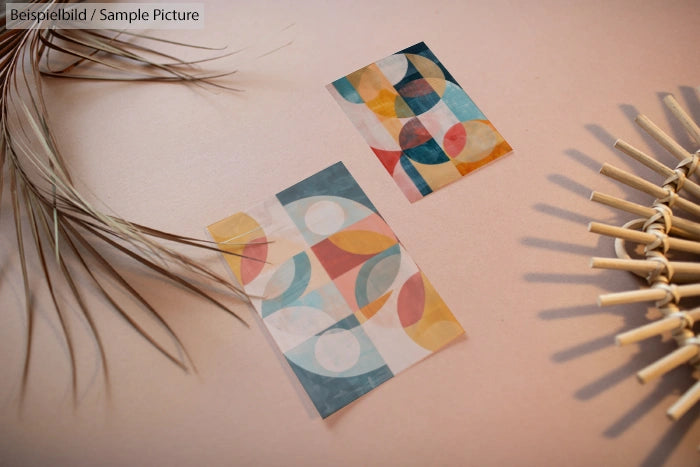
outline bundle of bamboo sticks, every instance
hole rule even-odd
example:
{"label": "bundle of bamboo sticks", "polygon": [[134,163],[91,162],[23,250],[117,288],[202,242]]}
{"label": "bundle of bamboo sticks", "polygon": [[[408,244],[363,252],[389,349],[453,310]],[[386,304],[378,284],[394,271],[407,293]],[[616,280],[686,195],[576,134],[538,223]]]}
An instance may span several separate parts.
{"label": "bundle of bamboo sticks", "polygon": [[[683,298],[700,296],[700,261],[674,261],[669,259],[668,252],[682,252],[700,256],[700,186],[690,178],[696,174],[700,157],[700,128],[680,106],[672,96],[668,95],[662,100],[695,142],[696,148],[694,154],[685,149],[644,115],[638,115],[635,122],[667,151],[679,161],[675,168],[670,168],[622,140],[615,141],[614,147],[665,178],[662,184],[658,185],[609,164],[602,166],[601,173],[623,184],[656,198],[650,207],[597,192],[592,193],[591,200],[640,217],[620,227],[597,222],[589,223],[589,231],[614,238],[616,258],[592,258],[591,266],[595,268],[625,270],[646,278],[649,288],[601,295],[597,302],[601,306],[653,301],[660,312],[660,318],[650,323],[615,336],[617,345],[626,345],[669,332],[678,345],[677,349],[637,373],[638,380],[643,383],[651,381],[687,362],[695,368],[694,377],[700,376],[700,336],[694,328],[695,321],[700,321],[700,308],[688,309],[681,305]],[[668,417],[676,421],[700,400],[700,381],[698,381],[667,410]],[[632,259],[627,251],[626,242],[644,246],[643,258]]]}

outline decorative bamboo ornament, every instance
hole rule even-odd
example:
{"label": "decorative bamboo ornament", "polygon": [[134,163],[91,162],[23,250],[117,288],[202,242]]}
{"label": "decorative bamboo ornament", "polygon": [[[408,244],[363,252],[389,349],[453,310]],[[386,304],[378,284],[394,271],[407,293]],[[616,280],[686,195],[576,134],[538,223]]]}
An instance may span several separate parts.
{"label": "decorative bamboo ornament", "polygon": [[[626,345],[669,332],[679,347],[637,373],[638,380],[643,383],[653,380],[681,365],[688,363],[696,369],[694,375],[700,375],[700,336],[694,331],[694,325],[700,318],[700,308],[685,311],[680,303],[684,298],[700,296],[700,261],[673,261],[667,256],[669,252],[681,252],[700,255],[700,223],[690,219],[700,219],[700,186],[689,178],[697,175],[696,171],[700,157],[700,128],[669,94],[662,100],[694,141],[696,148],[692,153],[684,148],[644,115],[640,115],[634,120],[640,127],[680,162],[675,168],[670,168],[622,140],[615,141],[614,147],[651,170],[665,177],[663,183],[659,185],[608,164],[602,165],[601,174],[651,196],[655,199],[649,207],[597,192],[592,193],[591,200],[640,217],[620,227],[594,222],[590,223],[588,229],[594,233],[615,238],[615,251],[618,258],[592,258],[591,267],[628,271],[646,278],[649,288],[605,294],[598,297],[598,305],[605,306],[652,301],[661,313],[661,318],[646,325],[619,334],[615,339],[617,345]],[[700,398],[700,382],[697,382],[667,410],[667,416],[673,420],[680,419]],[[644,246],[644,258],[632,259],[627,252],[626,241]],[[692,196],[695,200],[686,199],[686,195]]]}

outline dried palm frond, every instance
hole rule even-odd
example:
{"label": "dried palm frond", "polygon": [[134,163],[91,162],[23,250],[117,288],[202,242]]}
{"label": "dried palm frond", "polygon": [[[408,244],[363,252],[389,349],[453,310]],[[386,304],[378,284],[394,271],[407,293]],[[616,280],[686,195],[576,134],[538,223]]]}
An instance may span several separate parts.
{"label": "dried palm frond", "polygon": [[[95,291],[156,349],[175,364],[184,369],[192,368],[192,363],[179,338],[160,313],[125,276],[110,258],[114,253],[133,259],[170,283],[180,286],[240,319],[231,309],[213,297],[193,277],[229,289],[237,299],[248,300],[244,293],[224,278],[168,246],[164,242],[220,251],[210,242],[168,233],[129,221],[107,213],[91,204],[76,188],[67,165],[49,126],[42,88],[42,75],[76,79],[181,82],[204,86],[226,87],[214,80],[230,73],[198,74],[194,65],[226,55],[216,52],[218,56],[187,62],[145,45],[144,41],[186,47],[195,47],[131,33],[110,31],[39,29],[7,29],[4,7],[0,18],[0,203],[4,191],[8,190],[15,233],[14,238],[22,274],[27,329],[21,393],[24,398],[30,367],[36,308],[30,292],[40,286],[47,288],[65,340],[70,361],[73,396],[75,402],[77,382],[75,351],[63,296],[58,289],[65,289],[83,315],[96,342],[107,389],[110,385],[107,361],[96,320],[87,304],[86,291]],[[159,323],[176,345],[176,352],[169,351],[132,315],[124,304],[125,297],[134,300]],[[29,273],[34,264],[40,264],[40,279]]]}

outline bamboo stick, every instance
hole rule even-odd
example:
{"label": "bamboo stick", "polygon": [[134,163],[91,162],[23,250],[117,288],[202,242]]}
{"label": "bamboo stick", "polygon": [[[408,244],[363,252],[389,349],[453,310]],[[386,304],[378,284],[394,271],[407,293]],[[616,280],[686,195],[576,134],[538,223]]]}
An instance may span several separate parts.
{"label": "bamboo stick", "polygon": [[648,366],[638,372],[637,377],[641,383],[646,383],[655,379],[670,371],[680,365],[687,362],[697,355],[700,351],[697,345],[692,344],[682,346]]}
{"label": "bamboo stick", "polygon": [[608,306],[648,301],[656,301],[664,299],[666,296],[666,290],[650,288],[648,289],[644,289],[606,294],[600,295],[598,298],[598,306]]}
{"label": "bamboo stick", "polygon": [[[656,238],[654,234],[644,232],[622,227],[614,226],[598,222],[590,222],[588,226],[589,233],[590,232],[611,237],[614,237],[643,244],[647,244],[653,242]],[[700,250],[700,241],[698,244]]]}
{"label": "bamboo stick", "polygon": [[670,94],[665,96],[663,100],[664,103],[679,121],[683,126],[691,137],[696,143],[700,144],[700,128],[682,108],[673,96]]}
{"label": "bamboo stick", "polygon": [[[623,333],[619,334],[615,337],[615,343],[619,346],[631,344],[679,328],[685,320],[679,316],[669,316],[664,318],[639,327]],[[688,312],[692,321],[700,320],[700,309],[695,309]]]}
{"label": "bamboo stick", "polygon": [[[657,269],[663,265],[661,262],[647,259],[629,259],[607,258],[594,257],[591,261],[591,267],[599,269],[608,269],[623,270],[631,272],[644,273],[649,273]],[[683,276],[687,278],[691,276],[700,278],[700,263],[694,262],[668,261],[668,263],[675,275]]]}
{"label": "bamboo stick", "polygon": [[[629,173],[610,164],[605,163],[600,170],[600,173],[631,187],[655,197],[658,199],[662,199],[668,196],[667,190],[642,178]],[[677,196],[672,203],[679,208],[693,215],[700,217],[700,206],[684,198]]]}
{"label": "bamboo stick", "polygon": [[646,132],[656,140],[660,145],[680,161],[684,160],[691,157],[691,154],[651,121],[649,118],[642,114],[640,114],[635,118],[635,122]]}
{"label": "bamboo stick", "polygon": [[590,267],[598,269],[609,269],[622,270],[639,273],[649,273],[655,270],[661,266],[661,263],[641,260],[593,257],[591,260]]}
{"label": "bamboo stick", "polygon": [[647,167],[663,176],[669,177],[674,174],[674,170],[668,167],[625,141],[621,139],[618,139],[613,146],[625,154],[631,157]]}
{"label": "bamboo stick", "polygon": [[[594,191],[591,195],[590,200],[646,218],[653,216],[657,212],[652,208],[646,207],[641,205],[605,194]],[[681,236],[700,240],[700,224],[690,221],[686,219],[674,216],[673,219],[673,225],[671,231]]]}
{"label": "bamboo stick", "polygon": [[665,190],[657,185],[650,182],[640,177],[631,174],[608,163],[604,163],[599,172],[606,176],[638,190],[659,198],[664,196],[667,194]]}
{"label": "bamboo stick", "polygon": [[[605,294],[599,296],[598,301],[598,306],[607,306],[640,302],[649,301],[659,301],[665,299],[667,295],[666,289],[652,287],[652,288],[629,291]],[[700,284],[674,285],[675,292],[679,298],[683,298],[700,295]]]}
{"label": "bamboo stick", "polygon": [[679,419],[696,403],[700,400],[700,381],[698,381],[679,398],[667,411],[667,415],[670,419],[675,421]]}
{"label": "bamboo stick", "polygon": [[654,209],[644,206],[609,195],[595,191],[593,191],[590,198],[593,201],[627,212],[637,215],[641,217],[648,218],[655,214]]}
{"label": "bamboo stick", "polygon": [[[668,178],[675,174],[675,170],[672,169],[624,141],[619,139],[615,142],[614,147],[652,170]],[[681,187],[681,188],[697,198],[700,198],[700,185],[687,178]]]}
{"label": "bamboo stick", "polygon": [[[627,241],[631,241],[643,244],[648,244],[654,242],[657,237],[653,234],[626,228],[614,226],[597,222],[590,222],[588,228],[589,231],[595,233],[612,237],[620,238]],[[700,254],[700,242],[682,239],[668,236],[668,241],[669,249],[679,251]]]}

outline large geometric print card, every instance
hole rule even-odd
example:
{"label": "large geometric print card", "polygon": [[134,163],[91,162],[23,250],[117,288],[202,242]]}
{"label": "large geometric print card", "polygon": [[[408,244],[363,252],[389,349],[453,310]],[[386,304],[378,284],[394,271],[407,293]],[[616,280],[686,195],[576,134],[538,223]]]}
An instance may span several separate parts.
{"label": "large geometric print card", "polygon": [[427,46],[421,42],[360,69],[329,84],[327,88],[363,137],[410,202],[414,202],[490,162],[512,151],[511,147]]}
{"label": "large geometric print card", "polygon": [[442,347],[465,332],[429,281],[417,266],[344,165],[339,162],[279,193],[245,212],[240,212],[209,226],[208,230],[221,249],[238,255],[224,255],[235,276],[243,287],[276,343],[322,417],[326,417]]}

